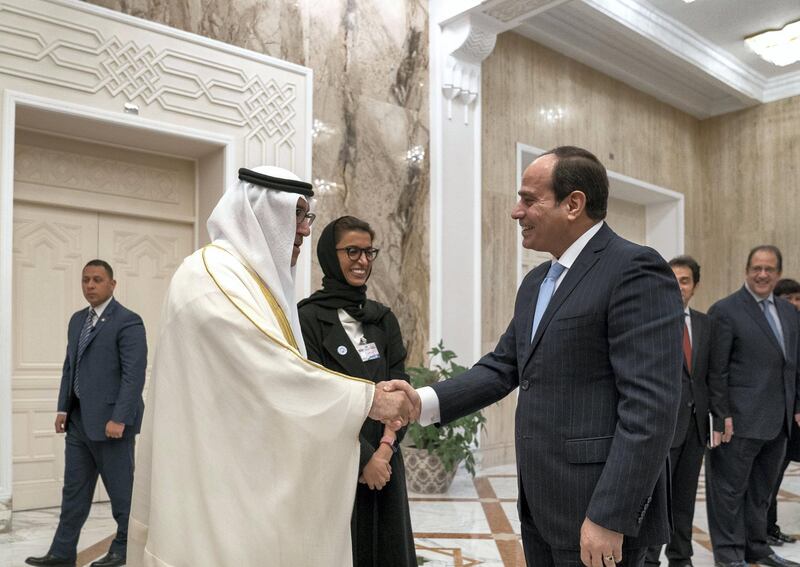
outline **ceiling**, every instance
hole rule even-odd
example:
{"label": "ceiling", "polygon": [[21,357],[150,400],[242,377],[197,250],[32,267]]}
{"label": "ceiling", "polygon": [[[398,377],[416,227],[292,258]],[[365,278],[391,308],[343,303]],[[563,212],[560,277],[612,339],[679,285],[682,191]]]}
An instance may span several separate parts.
{"label": "ceiling", "polygon": [[452,3],[444,23],[468,16],[481,26],[495,32],[512,30],[609,75],[699,118],[704,118],[800,94],[800,63],[778,67],[760,59],[745,46],[744,37],[800,19],[800,0],[697,0],[688,4],[681,0],[456,0]]}

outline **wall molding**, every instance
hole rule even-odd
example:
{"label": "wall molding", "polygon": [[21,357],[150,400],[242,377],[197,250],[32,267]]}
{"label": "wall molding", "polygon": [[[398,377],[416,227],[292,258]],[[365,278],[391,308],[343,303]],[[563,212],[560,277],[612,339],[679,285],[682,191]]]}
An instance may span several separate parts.
{"label": "wall molding", "polygon": [[[116,144],[161,153],[167,147],[172,156],[194,159],[197,183],[195,217],[201,225],[221,194],[235,178],[237,167],[273,164],[288,168],[304,179],[311,179],[311,142],[313,74],[308,68],[77,0],[0,0],[0,223],[0,361],[0,531],[10,529],[12,488],[12,287],[15,132],[19,112],[38,121],[41,131],[50,132],[50,122],[63,120],[80,127],[75,135],[85,141]],[[297,266],[297,292],[306,294],[310,289],[311,251],[304,249]],[[206,240],[195,227],[196,244]],[[51,132],[64,136],[71,132]]]}

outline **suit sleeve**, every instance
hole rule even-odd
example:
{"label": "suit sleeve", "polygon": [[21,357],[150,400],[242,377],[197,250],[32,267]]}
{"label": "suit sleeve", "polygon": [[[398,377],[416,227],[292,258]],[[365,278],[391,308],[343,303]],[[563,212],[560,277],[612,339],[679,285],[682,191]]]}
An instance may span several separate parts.
{"label": "suit sleeve", "polygon": [[731,417],[728,387],[730,372],[730,360],[734,339],[733,329],[730,321],[723,309],[715,305],[708,311],[711,325],[711,341],[709,363],[708,381],[710,410],[714,418],[714,429],[720,432],[724,431],[724,419]]}
{"label": "suit sleeve", "polygon": [[587,509],[587,516],[594,522],[606,528],[630,536],[636,536],[658,480],[664,469],[675,428],[680,397],[682,354],[682,305],[676,280],[666,263],[653,251],[648,249],[632,258],[613,290],[609,302],[607,323],[609,356],[618,395],[616,428],[608,457]]}
{"label": "suit sleeve", "polygon": [[68,344],[62,370],[62,374],[57,405],[57,412],[67,412],[68,410],[69,390],[71,386],[71,376],[72,372],[69,357],[69,344]]}
{"label": "suit sleeve", "polygon": [[69,408],[68,405],[71,383],[72,370],[69,355],[70,347],[69,340],[70,330],[75,315],[73,315],[68,323],[67,336],[68,339],[66,349],[65,358],[62,369],[62,373],[57,404],[57,412],[67,412]]}
{"label": "suit sleeve", "polygon": [[141,397],[145,381],[145,374],[147,362],[147,350],[145,330],[142,320],[138,315],[131,313],[129,317],[122,323],[117,338],[117,343],[120,360],[121,383],[111,421],[128,425],[133,425],[136,419],[139,401]]}
{"label": "suit sleeve", "polygon": [[440,404],[440,423],[447,423],[481,409],[503,398],[516,388],[519,382],[517,363],[516,341],[514,319],[501,337],[494,350],[480,359],[470,370],[455,378],[432,385]]}

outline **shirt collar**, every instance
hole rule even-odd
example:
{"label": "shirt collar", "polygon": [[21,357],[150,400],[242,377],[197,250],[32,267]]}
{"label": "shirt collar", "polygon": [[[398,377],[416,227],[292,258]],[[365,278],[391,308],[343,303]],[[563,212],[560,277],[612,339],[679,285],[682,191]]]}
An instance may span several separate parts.
{"label": "shirt collar", "polygon": [[570,245],[557,261],[567,269],[569,269],[574,263],[577,258],[588,243],[599,231],[605,222],[601,220],[586,231],[576,240]]}
{"label": "shirt collar", "polygon": [[762,298],[755,294],[749,287],[745,281],[744,287],[747,291],[753,298],[757,303],[762,303],[760,302],[765,301],[768,303],[774,303],[774,297],[772,291],[767,298]]}
{"label": "shirt collar", "polygon": [[[94,308],[97,318],[99,319],[112,300],[114,296],[110,296],[105,302]],[[90,304],[90,309],[92,308]]]}
{"label": "shirt collar", "polygon": [[688,306],[684,309],[684,312],[685,316],[690,316],[690,310]]}

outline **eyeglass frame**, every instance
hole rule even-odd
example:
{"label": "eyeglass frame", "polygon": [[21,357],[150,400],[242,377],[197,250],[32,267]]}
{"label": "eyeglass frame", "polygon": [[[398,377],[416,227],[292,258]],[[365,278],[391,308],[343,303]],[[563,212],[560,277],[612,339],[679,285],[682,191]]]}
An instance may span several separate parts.
{"label": "eyeglass frame", "polygon": [[[373,262],[378,256],[380,249],[372,247],[364,248],[353,246],[349,246],[341,248],[336,248],[335,251],[345,251],[347,256],[349,260],[354,261],[359,261],[363,254],[368,262]],[[350,250],[354,251],[358,251],[358,256],[353,257]],[[372,258],[369,257],[370,253],[373,254]]]}
{"label": "eyeglass frame", "polygon": [[296,211],[296,222],[297,226],[301,226],[302,224],[306,224],[310,227],[313,223],[316,217],[316,213],[312,213],[307,210],[297,206]]}

